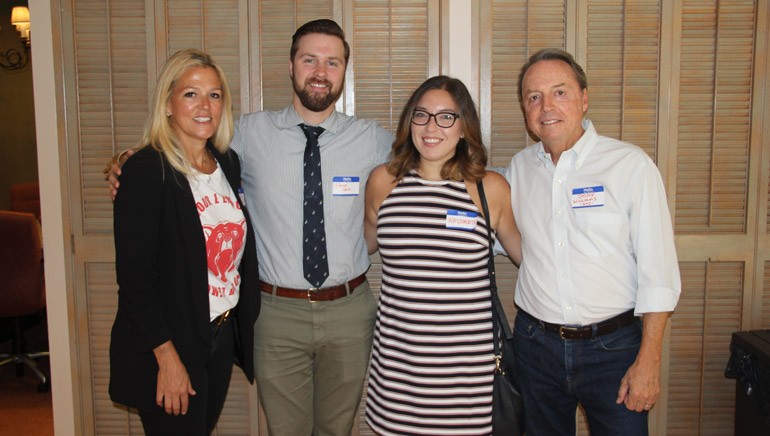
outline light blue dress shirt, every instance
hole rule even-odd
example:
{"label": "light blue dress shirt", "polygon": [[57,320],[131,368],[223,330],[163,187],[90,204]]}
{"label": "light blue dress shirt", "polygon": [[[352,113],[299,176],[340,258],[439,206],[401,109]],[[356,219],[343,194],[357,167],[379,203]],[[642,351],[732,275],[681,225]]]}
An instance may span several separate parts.
{"label": "light blue dress shirt", "polygon": [[[299,125],[303,121],[291,105],[280,111],[265,111],[243,115],[236,124],[235,135],[230,146],[241,156],[242,182],[247,209],[254,223],[261,280],[280,286],[302,289],[311,287],[303,277],[302,256],[303,185],[303,157],[306,139]],[[322,169],[325,224],[330,274],[323,287],[341,284],[365,272],[370,265],[363,233],[364,192],[369,173],[377,165],[386,162],[393,140],[393,135],[373,122],[335,112],[320,125],[325,129],[319,139]],[[334,177],[358,177],[358,195],[332,195]]]}

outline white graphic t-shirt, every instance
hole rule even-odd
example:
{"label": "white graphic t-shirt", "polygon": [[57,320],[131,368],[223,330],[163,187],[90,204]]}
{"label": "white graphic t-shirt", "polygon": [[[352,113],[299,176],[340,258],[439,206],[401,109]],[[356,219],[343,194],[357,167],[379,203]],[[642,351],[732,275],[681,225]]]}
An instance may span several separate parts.
{"label": "white graphic t-shirt", "polygon": [[238,301],[241,278],[238,269],[243,255],[247,229],[244,214],[221,168],[217,166],[216,170],[210,175],[194,171],[188,178],[203,229],[205,239],[208,270],[208,285],[210,316],[211,321],[227,310],[235,307]]}

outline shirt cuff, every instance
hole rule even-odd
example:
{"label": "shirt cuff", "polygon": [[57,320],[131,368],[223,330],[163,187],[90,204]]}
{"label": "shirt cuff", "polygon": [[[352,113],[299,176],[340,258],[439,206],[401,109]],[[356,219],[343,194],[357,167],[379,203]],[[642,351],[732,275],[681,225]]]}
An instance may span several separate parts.
{"label": "shirt cuff", "polygon": [[659,312],[672,312],[676,307],[680,294],[680,290],[664,287],[648,287],[638,289],[635,311],[636,316],[646,313]]}

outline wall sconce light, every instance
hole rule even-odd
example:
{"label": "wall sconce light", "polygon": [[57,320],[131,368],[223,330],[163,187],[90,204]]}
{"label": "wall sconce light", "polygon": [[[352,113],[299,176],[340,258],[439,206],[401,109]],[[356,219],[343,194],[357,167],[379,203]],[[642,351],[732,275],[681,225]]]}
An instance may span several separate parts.
{"label": "wall sconce light", "polygon": [[18,32],[19,30],[21,38],[25,43],[26,45],[30,45],[30,16],[28,8],[24,6],[18,6],[12,8],[11,24],[15,26]]}
{"label": "wall sconce light", "polygon": [[23,53],[16,49],[9,49],[4,52],[0,49],[0,68],[7,70],[16,70],[24,68],[29,63],[31,46],[30,33],[30,18],[29,9],[25,6],[17,6],[12,8],[11,20],[11,24],[15,26],[20,35],[21,42],[23,43],[24,49]]}

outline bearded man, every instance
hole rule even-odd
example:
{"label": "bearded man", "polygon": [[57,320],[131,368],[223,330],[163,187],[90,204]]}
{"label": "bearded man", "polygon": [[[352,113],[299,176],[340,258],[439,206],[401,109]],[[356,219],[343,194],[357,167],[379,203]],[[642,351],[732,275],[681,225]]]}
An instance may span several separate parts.
{"label": "bearded man", "polygon": [[[255,325],[255,370],[259,397],[266,414],[269,435],[350,435],[361,397],[370,350],[377,303],[364,276],[370,265],[363,233],[364,189],[369,173],[375,166],[386,161],[393,139],[392,135],[373,122],[354,118],[337,112],[334,106],[341,94],[350,50],[342,29],[332,20],[322,19],[305,23],[293,34],[289,68],[294,90],[292,104],[280,111],[265,111],[244,115],[238,122],[231,147],[240,155],[246,206],[255,223],[263,300],[260,316]],[[308,181],[307,165],[317,166],[321,174],[317,182]],[[313,193],[303,188],[308,183],[321,183],[320,191]],[[314,239],[308,233],[320,234],[309,254],[308,244]],[[320,163],[306,160],[320,151]],[[307,204],[315,202],[321,208],[314,212]],[[321,214],[321,218],[309,219],[308,214]]]}

